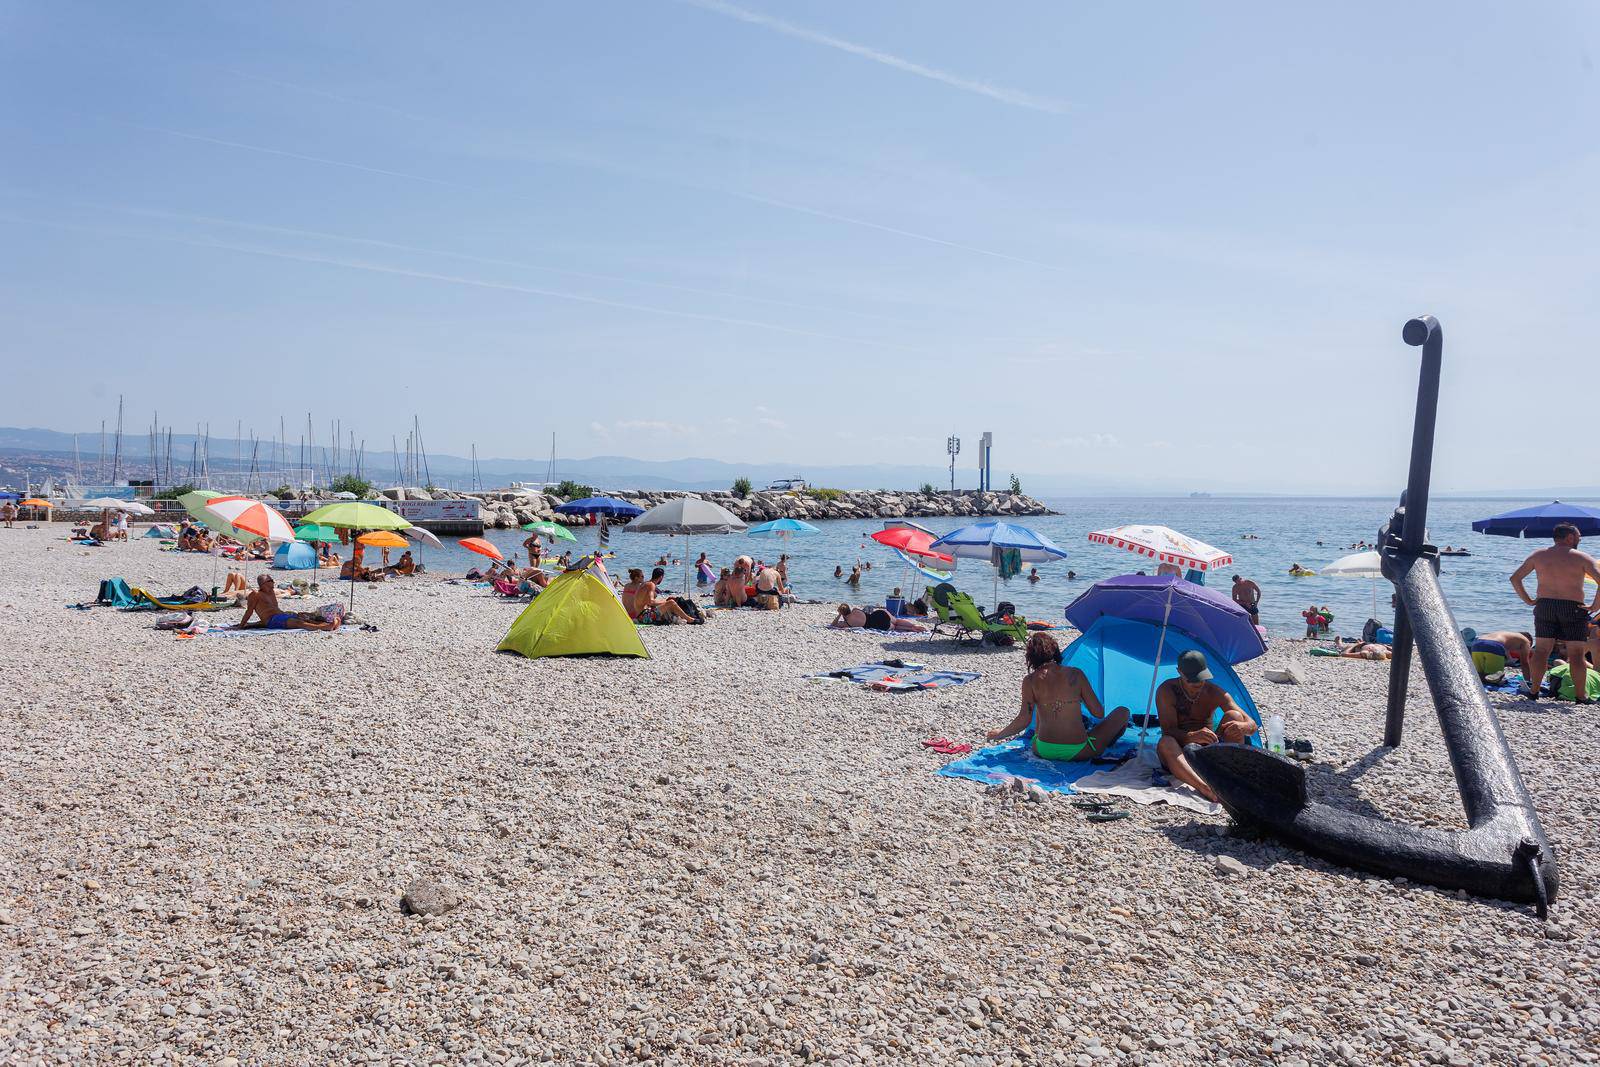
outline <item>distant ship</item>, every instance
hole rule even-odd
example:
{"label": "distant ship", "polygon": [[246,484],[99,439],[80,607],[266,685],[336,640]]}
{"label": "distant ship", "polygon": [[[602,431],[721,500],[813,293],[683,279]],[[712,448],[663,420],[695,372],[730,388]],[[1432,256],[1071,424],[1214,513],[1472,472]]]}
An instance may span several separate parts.
{"label": "distant ship", "polygon": [[1192,499],[1207,499],[1211,498],[1212,494],[1208,492],[1200,491],[1191,492],[1190,497]]}

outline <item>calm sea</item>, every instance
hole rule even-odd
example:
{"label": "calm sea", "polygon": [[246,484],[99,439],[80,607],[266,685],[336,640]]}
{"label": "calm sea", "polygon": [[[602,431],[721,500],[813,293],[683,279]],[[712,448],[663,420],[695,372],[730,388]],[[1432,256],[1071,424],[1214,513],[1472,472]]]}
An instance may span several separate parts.
{"label": "calm sea", "polygon": [[[1180,498],[1080,498],[1045,500],[1059,515],[1022,520],[1070,553],[1064,561],[1039,568],[1042,580],[1031,584],[1022,576],[1000,583],[1000,596],[1031,618],[1060,619],[1066,604],[1098,579],[1155,567],[1141,556],[1086,541],[1089,531],[1135,522],[1164,524],[1230,552],[1236,563],[1207,578],[1207,584],[1226,594],[1233,572],[1251,577],[1263,588],[1262,623],[1275,635],[1303,635],[1302,611],[1312,603],[1332,608],[1338,631],[1355,632],[1371,612],[1373,583],[1365,579],[1293,578],[1287,574],[1292,564],[1317,569],[1351,551],[1355,541],[1371,541],[1394,507],[1392,500],[1370,498]],[[888,551],[866,538],[882,521],[828,521],[817,535],[780,542],[737,535],[696,537],[686,549],[695,555],[705,550],[719,566],[741,553],[772,561],[784,550],[791,556],[791,582],[802,599],[879,603],[894,587],[908,585],[905,568]],[[1459,623],[1483,631],[1500,628],[1531,629],[1530,612],[1510,590],[1509,573],[1540,542],[1474,534],[1471,520],[1543,501],[1448,499],[1430,505],[1430,535],[1435,544],[1467,547],[1473,555],[1443,559],[1442,584]],[[652,565],[662,553],[680,559],[686,551],[684,539],[623,532],[612,533],[613,569]],[[992,604],[993,570],[985,563],[961,560],[955,582],[982,604]],[[434,571],[459,573],[487,561],[447,541],[446,550],[424,550],[420,558]],[[832,576],[836,564],[848,568],[858,560],[873,563],[857,591]],[[520,549],[521,531],[491,531],[486,537],[507,551]],[[962,524],[956,519],[917,520],[937,532],[947,532]],[[1389,623],[1388,588],[1378,584],[1378,618]],[[595,546],[594,530],[574,529],[580,551]],[[681,587],[682,570],[669,571],[669,586]]]}

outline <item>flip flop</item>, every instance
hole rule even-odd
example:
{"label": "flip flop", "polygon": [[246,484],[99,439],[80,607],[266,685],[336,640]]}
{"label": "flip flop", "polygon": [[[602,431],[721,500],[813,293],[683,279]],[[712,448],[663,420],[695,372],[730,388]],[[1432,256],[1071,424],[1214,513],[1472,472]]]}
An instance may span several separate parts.
{"label": "flip flop", "polygon": [[1129,818],[1131,813],[1127,811],[1098,811],[1087,814],[1086,821],[1099,823],[1116,821]]}

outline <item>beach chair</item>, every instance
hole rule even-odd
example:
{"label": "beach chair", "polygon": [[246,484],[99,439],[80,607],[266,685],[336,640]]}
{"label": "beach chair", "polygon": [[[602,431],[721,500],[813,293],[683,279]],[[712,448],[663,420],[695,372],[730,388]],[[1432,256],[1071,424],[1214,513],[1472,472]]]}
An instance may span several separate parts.
{"label": "beach chair", "polygon": [[197,601],[191,601],[178,597],[161,598],[140,587],[131,587],[129,591],[135,601],[125,610],[160,610],[172,612],[212,611],[235,606],[234,599],[205,599]]}
{"label": "beach chair", "polygon": [[929,596],[936,620],[930,629],[930,635],[941,634],[950,634],[959,637],[963,635],[965,629],[948,605],[948,595],[957,591],[950,583],[940,583],[929,590]]}
{"label": "beach chair", "polygon": [[983,615],[969,595],[953,589],[947,596],[948,606],[957,619],[962,629],[957,635],[958,640],[975,633],[983,641],[991,644],[1026,643],[1030,634],[1025,618],[1019,615],[1003,617],[998,613],[988,616]]}

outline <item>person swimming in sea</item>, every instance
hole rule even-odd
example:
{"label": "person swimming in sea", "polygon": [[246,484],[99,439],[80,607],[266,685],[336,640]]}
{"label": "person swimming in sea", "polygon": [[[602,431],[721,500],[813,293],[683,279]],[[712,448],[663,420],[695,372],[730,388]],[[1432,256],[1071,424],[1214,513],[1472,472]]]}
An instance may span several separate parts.
{"label": "person swimming in sea", "polygon": [[1103,754],[1120,736],[1129,722],[1129,708],[1119,706],[1107,716],[1086,675],[1080,669],[1060,663],[1061,650],[1053,637],[1045,632],[1031,635],[1025,653],[1029,672],[1021,683],[1021,711],[1006,727],[986,733],[988,740],[1004,740],[1034,724],[1033,751],[1041,758],[1059,761],[1083,761]]}

